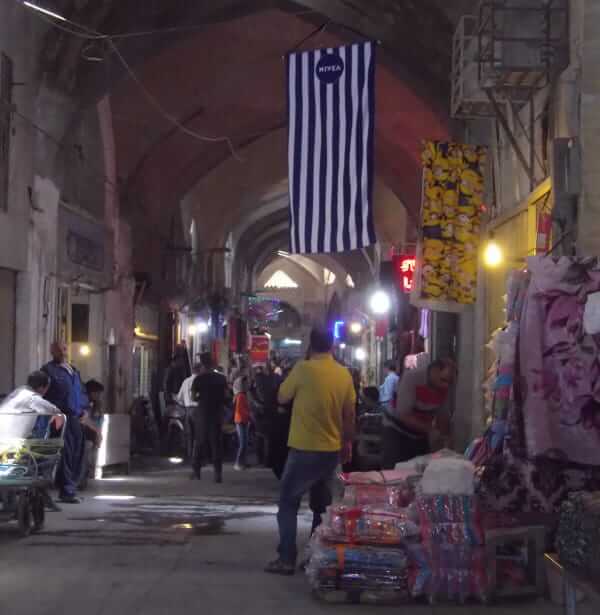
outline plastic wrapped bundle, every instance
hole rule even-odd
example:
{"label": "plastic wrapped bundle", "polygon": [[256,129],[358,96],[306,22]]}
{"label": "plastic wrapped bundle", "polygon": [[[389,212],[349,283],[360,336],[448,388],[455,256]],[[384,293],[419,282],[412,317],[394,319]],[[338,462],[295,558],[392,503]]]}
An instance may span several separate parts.
{"label": "plastic wrapped bundle", "polygon": [[485,561],[485,549],[481,547],[473,547],[466,545],[433,544],[424,548],[428,559],[428,577],[422,586],[430,602],[445,601],[455,601],[463,603],[470,599],[477,599],[485,603],[488,598],[488,586]]}
{"label": "plastic wrapped bundle", "polygon": [[313,540],[311,558],[307,570],[307,576],[316,595],[325,601],[371,603],[401,603],[410,600],[409,583],[409,565],[406,551],[402,549],[380,548],[351,545],[331,545],[324,542],[318,536]]}
{"label": "plastic wrapped bundle", "polygon": [[6,481],[39,478],[50,479],[63,445],[62,438],[50,438],[48,425],[51,416],[62,415],[59,410],[36,393],[27,387],[21,387],[8,396],[0,405],[0,479]]}
{"label": "plastic wrapped bundle", "polygon": [[339,505],[330,508],[327,516],[322,526],[322,538],[328,542],[341,543],[349,543],[365,545],[398,545],[417,540],[420,535],[419,527],[409,517],[405,511],[380,510],[369,507],[350,507]]}
{"label": "plastic wrapped bundle", "polygon": [[475,497],[469,496],[443,495],[426,495],[420,494],[417,499],[417,506],[423,541],[429,543],[459,545],[464,544],[474,546],[484,544],[480,510]]}
{"label": "plastic wrapped bundle", "polygon": [[383,472],[370,472],[345,474],[340,477],[345,485],[344,498],[343,503],[350,507],[358,507],[369,506],[381,508],[399,509],[404,508],[414,501],[415,495],[415,489],[421,476],[412,472],[385,471]]}
{"label": "plastic wrapped bundle", "polygon": [[464,456],[457,453],[449,449],[443,449],[428,455],[413,458],[406,462],[401,462],[396,464],[395,471],[416,473],[422,475],[425,471],[430,463],[435,460],[444,459],[457,458],[464,459]]}
{"label": "plastic wrapped bundle", "polygon": [[424,473],[421,483],[422,492],[427,495],[447,494],[456,495],[468,495],[472,496],[474,493],[474,479],[475,467],[471,462],[463,458],[445,458],[434,460],[429,464]]}
{"label": "plastic wrapped bundle", "polygon": [[409,486],[391,486],[372,484],[364,484],[347,486],[344,491],[343,504],[349,507],[375,507],[385,509],[398,510],[404,508],[414,500],[414,492]]}

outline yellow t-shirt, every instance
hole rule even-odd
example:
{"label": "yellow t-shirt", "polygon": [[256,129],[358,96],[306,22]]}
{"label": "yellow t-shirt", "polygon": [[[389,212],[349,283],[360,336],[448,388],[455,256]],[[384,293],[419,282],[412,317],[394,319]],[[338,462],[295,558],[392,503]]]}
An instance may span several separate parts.
{"label": "yellow t-shirt", "polygon": [[280,388],[279,399],[280,403],[288,403],[293,400],[292,417],[288,444],[291,448],[307,451],[332,452],[341,450],[343,434],[343,410],[354,412],[356,400],[355,390],[349,370],[336,362],[330,353],[313,355],[310,360],[298,362]]}

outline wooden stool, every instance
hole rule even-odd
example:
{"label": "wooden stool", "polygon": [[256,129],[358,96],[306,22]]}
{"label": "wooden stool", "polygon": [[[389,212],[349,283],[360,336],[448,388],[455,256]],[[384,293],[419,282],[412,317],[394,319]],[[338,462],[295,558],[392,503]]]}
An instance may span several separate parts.
{"label": "wooden stool", "polygon": [[[490,594],[492,598],[505,597],[517,597],[531,595],[541,596],[545,590],[545,578],[544,557],[546,529],[542,526],[523,527],[489,530],[485,532],[485,544],[488,569],[488,580],[490,587]],[[497,567],[498,559],[503,557],[497,553],[500,547],[521,544],[526,551],[526,564],[527,584],[519,587],[505,588],[499,586]]]}

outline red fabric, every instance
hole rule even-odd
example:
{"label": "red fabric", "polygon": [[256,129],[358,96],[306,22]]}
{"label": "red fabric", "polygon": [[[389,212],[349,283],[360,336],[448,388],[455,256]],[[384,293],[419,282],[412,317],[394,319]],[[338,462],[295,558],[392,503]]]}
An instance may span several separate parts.
{"label": "red fabric", "polygon": [[237,424],[246,424],[250,422],[250,410],[247,395],[244,393],[238,393],[235,398],[234,415],[234,422]]}
{"label": "red fabric", "polygon": [[444,404],[447,394],[425,385],[416,386],[416,399],[419,407],[429,407],[438,408]]}

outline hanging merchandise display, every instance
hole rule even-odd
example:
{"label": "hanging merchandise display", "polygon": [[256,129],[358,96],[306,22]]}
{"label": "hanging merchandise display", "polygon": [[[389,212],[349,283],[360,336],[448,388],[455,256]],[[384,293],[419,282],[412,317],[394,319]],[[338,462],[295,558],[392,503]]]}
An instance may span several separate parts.
{"label": "hanging merchandise display", "polygon": [[577,260],[564,257],[557,260],[537,256],[529,258],[527,267],[531,277],[521,319],[520,342],[520,363],[522,374],[527,384],[526,393],[523,398],[523,412],[527,452],[530,457],[544,456],[558,458],[585,465],[600,467],[600,338],[586,333],[583,324],[587,296],[600,290],[600,268],[596,259]]}
{"label": "hanging merchandise display", "polygon": [[415,303],[431,302],[431,306],[452,311],[465,304],[474,304],[476,297],[477,265],[477,252],[479,244],[484,183],[483,173],[486,157],[486,148],[450,142],[426,141],[423,153],[424,179],[422,214],[422,240],[419,252],[419,278],[415,287],[416,294]]}
{"label": "hanging merchandise display", "polygon": [[567,258],[553,259],[549,255],[528,258],[527,270],[513,272],[508,278],[505,326],[495,334],[491,343],[496,358],[485,384],[488,431],[468,448],[467,455],[478,467],[478,494],[485,509],[501,512],[556,515],[569,493],[578,490],[594,491],[600,489],[600,453],[598,445],[600,422],[598,380],[600,366],[599,337],[587,330],[585,313],[592,310],[600,283],[600,270],[596,261]]}

